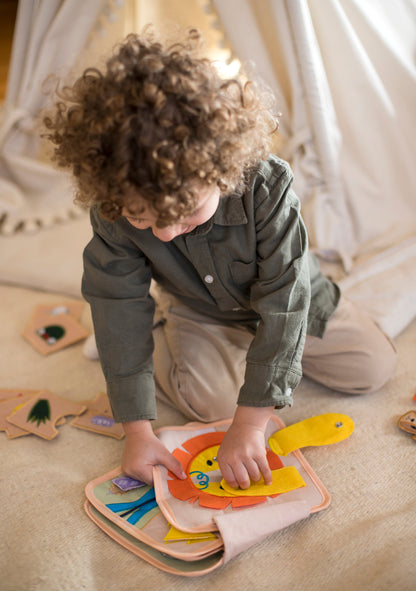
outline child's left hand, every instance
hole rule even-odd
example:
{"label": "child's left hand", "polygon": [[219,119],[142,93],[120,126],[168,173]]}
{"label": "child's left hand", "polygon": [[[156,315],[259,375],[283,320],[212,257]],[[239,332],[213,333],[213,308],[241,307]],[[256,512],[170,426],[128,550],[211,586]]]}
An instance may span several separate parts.
{"label": "child's left hand", "polygon": [[263,477],[265,484],[272,484],[272,474],[267,460],[264,433],[269,419],[273,411],[273,407],[250,407],[238,406],[232,423],[225,435],[217,455],[217,459],[222,474],[227,483],[234,488],[248,489],[252,481],[257,482]]}

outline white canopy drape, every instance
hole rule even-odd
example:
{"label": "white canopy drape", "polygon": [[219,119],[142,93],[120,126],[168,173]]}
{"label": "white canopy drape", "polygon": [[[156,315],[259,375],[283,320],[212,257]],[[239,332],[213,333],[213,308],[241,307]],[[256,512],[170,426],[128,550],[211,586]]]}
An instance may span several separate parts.
{"label": "white canopy drape", "polygon": [[117,21],[117,10],[123,5],[123,1],[113,2],[101,0],[19,0],[6,95],[0,116],[0,203],[1,233],[11,234],[18,228],[28,231],[37,229],[39,225],[48,226],[58,219],[64,219],[77,214],[79,210],[73,205],[73,191],[66,176],[52,167],[42,153],[42,146],[37,125],[39,112],[45,105],[47,100],[44,83],[50,74],[64,78],[78,63],[85,47],[93,35],[103,29],[103,21]]}
{"label": "white canopy drape", "polygon": [[349,269],[353,256],[380,245],[388,247],[416,232],[416,206],[414,165],[416,117],[416,2],[412,0],[294,0],[213,0],[236,55],[244,62],[253,62],[258,73],[276,93],[282,113],[283,156],[290,160],[295,173],[295,186],[303,202],[303,213],[307,223],[312,245],[324,256],[339,255]]}
{"label": "white canopy drape", "polygon": [[[311,245],[350,296],[362,303],[390,336],[396,336],[416,315],[416,173],[413,161],[416,150],[416,0],[246,0],[212,0],[235,54],[275,91],[281,113],[282,156],[290,161],[295,175],[294,187],[302,202],[302,210],[308,229]],[[342,261],[343,272],[327,261]]]}

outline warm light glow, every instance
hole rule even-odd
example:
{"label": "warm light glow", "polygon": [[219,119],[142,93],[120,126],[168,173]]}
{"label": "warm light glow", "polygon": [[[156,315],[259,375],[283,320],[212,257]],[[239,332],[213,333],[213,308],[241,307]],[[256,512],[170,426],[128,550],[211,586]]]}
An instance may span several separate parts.
{"label": "warm light glow", "polygon": [[217,68],[221,76],[225,78],[233,78],[238,76],[241,66],[241,62],[235,58],[230,63],[226,63],[226,62],[222,60],[218,60],[214,62],[215,67]]}

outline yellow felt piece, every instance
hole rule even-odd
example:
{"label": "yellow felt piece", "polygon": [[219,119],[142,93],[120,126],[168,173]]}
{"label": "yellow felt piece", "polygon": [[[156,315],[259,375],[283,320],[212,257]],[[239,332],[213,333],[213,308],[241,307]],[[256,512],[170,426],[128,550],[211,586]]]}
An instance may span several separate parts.
{"label": "yellow felt piece", "polygon": [[248,489],[236,489],[230,486],[224,479],[221,481],[221,485],[226,492],[230,495],[239,497],[244,496],[267,496],[289,492],[289,491],[306,486],[306,484],[296,468],[293,466],[289,466],[272,471],[272,485],[266,485],[263,478],[257,482],[253,482]]}
{"label": "yellow felt piece", "polygon": [[220,445],[214,445],[216,446],[211,446],[204,450],[199,453],[195,457],[191,463],[189,469],[189,473],[196,472],[206,472],[216,470],[219,468],[216,458]]}
{"label": "yellow felt piece", "polygon": [[271,450],[278,455],[286,456],[289,453],[295,450],[310,446],[318,446],[332,444],[343,440],[349,437],[354,429],[354,424],[351,418],[346,415],[337,413],[328,413],[309,418],[284,428],[278,431],[271,436],[268,441]]}
{"label": "yellow felt piece", "polygon": [[189,543],[192,542],[199,542],[216,539],[216,535],[211,532],[198,532],[194,533],[184,532],[179,530],[173,526],[171,526],[167,534],[164,538],[164,542],[174,542],[185,541]]}

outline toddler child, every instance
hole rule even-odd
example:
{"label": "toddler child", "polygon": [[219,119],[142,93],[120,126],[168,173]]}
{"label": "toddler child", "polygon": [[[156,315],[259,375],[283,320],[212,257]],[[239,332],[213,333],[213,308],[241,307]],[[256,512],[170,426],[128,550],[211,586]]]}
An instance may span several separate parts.
{"label": "toddler child", "polygon": [[278,121],[254,83],[221,77],[214,63],[199,55],[200,35],[192,29],[181,43],[165,47],[149,33],[128,36],[107,62],[104,73],[88,68],[74,84],[60,92],[60,101],[45,122],[58,164],[71,170],[77,183],[77,200],[90,207],[93,236],[84,253],[83,294],[91,307],[97,346],[115,419],[123,424],[126,435],[122,466],[125,473],[151,484],[153,465],[162,464],[180,478],[185,478],[180,465],[153,433],[150,421],[156,418],[155,379],[159,395],[191,419],[205,421],[234,417],[217,455],[221,473],[231,486],[245,488],[262,477],[272,483],[264,443],[264,430],[273,411],[293,403],[293,392],[304,374],[335,390],[358,394],[378,389],[393,373],[396,352],[388,339],[366,315],[340,295],[339,287],[321,274],[317,261],[308,251],[307,233],[301,218],[299,201],[292,189],[292,172],[286,163],[269,152]]}

